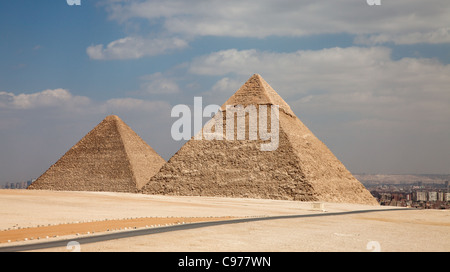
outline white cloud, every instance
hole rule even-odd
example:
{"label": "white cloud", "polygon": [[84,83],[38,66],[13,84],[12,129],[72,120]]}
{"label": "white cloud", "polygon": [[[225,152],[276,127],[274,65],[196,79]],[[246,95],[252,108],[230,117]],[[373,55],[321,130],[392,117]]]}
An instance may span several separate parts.
{"label": "white cloud", "polygon": [[[247,74],[250,72],[244,70],[248,67],[254,67],[256,62],[264,62],[264,60],[258,58],[267,56],[272,53],[261,54],[255,49],[239,51],[235,49],[230,49],[228,50],[219,51],[208,55],[202,56],[195,58],[189,68],[189,71],[194,74],[207,75],[221,75],[234,72]],[[218,63],[219,67],[215,67]]]}
{"label": "white cloud", "polygon": [[242,82],[228,77],[224,77],[215,83],[215,85],[211,88],[212,92],[218,92],[222,93],[223,92],[227,92],[227,93],[231,90],[237,90],[242,84]]}
{"label": "white cloud", "polygon": [[123,59],[137,59],[146,56],[152,56],[167,53],[168,51],[182,49],[188,46],[188,44],[185,40],[178,38],[157,38],[151,39],[139,37],[126,37],[109,43],[106,47],[102,44],[89,46],[87,49],[87,54],[91,59],[100,60]]}
{"label": "white cloud", "polygon": [[[170,1],[156,0],[133,1],[129,0],[110,0],[107,9],[111,18],[120,22],[130,21],[134,19],[146,19],[151,23],[157,21],[163,23],[163,27],[170,33],[191,37],[196,36],[256,37],[261,38],[271,36],[301,36],[315,34],[346,33],[360,35],[382,35],[390,41],[395,40],[398,35],[404,36],[408,41],[418,40],[427,42],[430,33],[434,33],[450,25],[450,7],[445,0],[407,0],[383,1],[382,5],[375,7],[367,5],[366,0],[343,0],[301,1],[291,0],[273,1],[269,0],[247,1],[234,0],[222,1],[192,1],[174,0]],[[444,37],[433,38],[432,42],[448,42],[448,35],[444,33]]]}
{"label": "white cloud", "polygon": [[160,72],[158,72],[153,74],[145,76],[141,78],[144,81],[141,85],[141,90],[143,93],[154,94],[175,94],[180,93],[180,89],[175,79],[170,78],[164,75]]}
{"label": "white cloud", "polygon": [[21,111],[26,110],[50,110],[55,111],[61,114],[66,113],[103,114],[108,114],[115,111],[126,112],[157,112],[161,110],[167,110],[171,105],[164,101],[154,101],[131,98],[115,98],[100,102],[94,101],[87,97],[81,96],[76,96],[72,94],[67,90],[63,89],[57,89],[53,90],[46,90],[39,92],[28,94],[17,94],[6,92],[0,92],[0,109]]}
{"label": "white cloud", "polygon": [[211,92],[220,89],[224,98],[213,102],[219,104],[232,95],[238,89],[226,86],[228,81],[247,78],[258,72],[288,103],[297,115],[333,152],[351,171],[364,172],[417,173],[426,172],[445,173],[448,169],[450,146],[448,142],[450,135],[450,93],[447,88],[450,84],[450,66],[431,59],[404,58],[397,60],[392,59],[390,49],[383,47],[362,48],[356,47],[334,48],[313,51],[300,51],[289,53],[278,53],[255,50],[224,50],[196,58],[190,63],[189,72],[204,76],[222,76],[221,80],[214,84]]}
{"label": "white cloud", "polygon": [[116,98],[100,101],[81,96],[77,96],[64,89],[57,89],[25,94],[16,94],[9,92],[0,92],[0,132],[1,136],[0,147],[0,171],[4,180],[26,180],[39,177],[43,172],[108,115],[114,114],[118,116],[132,128],[135,132],[158,152],[167,159],[176,151],[177,144],[170,140],[170,104],[164,101],[153,101],[126,97],[122,98]]}
{"label": "white cloud", "polygon": [[247,75],[243,75],[241,76],[237,75],[229,77],[224,77],[218,80],[210,89],[199,94],[204,98],[204,104],[215,104],[222,105],[230,97],[233,92],[237,91],[240,87],[247,79]]}
{"label": "white cloud", "polygon": [[450,110],[450,94],[447,89],[450,84],[450,65],[445,65],[435,60],[406,58],[394,61],[391,57],[391,50],[384,47],[361,48],[356,46],[347,48],[333,48],[314,51],[299,51],[291,53],[278,53],[253,50],[240,50],[233,49],[216,52],[196,58],[190,63],[189,72],[198,75],[225,76],[214,85],[213,90],[228,88],[228,97],[238,89],[227,85],[237,78],[248,77],[255,73],[261,74],[285,99],[289,100],[293,109],[319,114],[350,113],[359,118],[374,118],[386,120],[395,120],[399,123],[407,121],[412,123],[418,120],[435,122],[436,126],[449,122]]}
{"label": "white cloud", "polygon": [[12,93],[4,92],[0,92],[0,108],[19,109],[30,109],[50,107],[59,107],[57,108],[66,107],[73,107],[84,106],[90,103],[90,99],[86,97],[78,96],[73,96],[68,90],[62,89],[55,89],[53,90],[46,90],[39,92],[28,94],[20,94],[16,95]]}
{"label": "white cloud", "polygon": [[107,101],[103,104],[104,110],[105,112],[112,111],[116,111],[139,112],[157,112],[162,110],[166,110],[170,108],[170,106],[167,102],[159,101],[148,101],[140,99],[130,98],[114,98],[116,99],[111,99]]}
{"label": "white cloud", "polygon": [[144,19],[152,27],[152,31],[156,33],[156,37],[149,37],[141,30],[145,27],[136,27],[135,34],[124,38],[113,41],[108,44],[95,44],[88,47],[86,51],[90,58],[95,60],[126,59],[135,59],[169,53],[175,50],[180,50],[188,47],[189,41],[201,36],[261,38],[270,37],[296,37],[326,34],[348,34],[355,35],[354,44],[377,45],[392,42],[396,44],[436,43],[450,43],[450,5],[446,5],[448,0],[406,0],[384,1],[381,6],[368,6],[365,0],[339,0],[306,1],[284,0],[275,2],[271,0],[245,1],[232,0],[224,1],[144,0],[104,0],[104,5],[111,19],[126,25],[140,25]]}
{"label": "white cloud", "polygon": [[450,43],[450,28],[441,28],[434,31],[426,32],[413,32],[399,35],[391,34],[362,35],[355,37],[355,44],[373,45],[382,44],[392,42],[395,44],[411,44],[426,43],[433,44]]}

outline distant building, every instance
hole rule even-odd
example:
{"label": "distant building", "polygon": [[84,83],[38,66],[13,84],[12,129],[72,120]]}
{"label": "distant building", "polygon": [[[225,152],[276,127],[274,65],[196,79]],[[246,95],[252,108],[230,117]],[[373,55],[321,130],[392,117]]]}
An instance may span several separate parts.
{"label": "distant building", "polygon": [[444,200],[445,198],[445,192],[438,192],[437,195],[437,201],[446,201]]}
{"label": "distant building", "polygon": [[431,192],[428,192],[428,201],[437,201],[437,192],[433,191],[429,191]]}
{"label": "distant building", "polygon": [[33,180],[19,182],[13,183],[6,183],[0,186],[1,189],[27,189],[27,187],[36,179],[31,179]]}
{"label": "distant building", "polygon": [[427,196],[426,192],[416,191],[414,195],[415,195],[415,197],[414,201],[427,201]]}

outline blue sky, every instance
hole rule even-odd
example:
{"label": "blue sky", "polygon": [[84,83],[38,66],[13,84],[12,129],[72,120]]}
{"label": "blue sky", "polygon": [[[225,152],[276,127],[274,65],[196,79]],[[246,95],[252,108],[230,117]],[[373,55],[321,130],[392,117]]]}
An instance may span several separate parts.
{"label": "blue sky", "polygon": [[450,159],[450,93],[450,4],[445,0],[420,1],[416,0],[382,1],[382,6],[368,6],[364,0],[323,1],[196,1],[122,0],[81,1],[81,6],[68,6],[65,0],[45,1],[5,0],[0,2],[0,183],[36,178],[107,115],[117,114],[159,153],[167,160],[184,144],[170,139],[170,127],[174,120],[169,113],[175,104],[193,104],[193,96],[204,96],[204,103],[223,104],[253,73],[259,73],[286,101],[297,115],[336,155],[354,173],[449,173]]}
{"label": "blue sky", "polygon": [[0,20],[2,37],[0,44],[2,51],[2,74],[7,76],[1,76],[2,90],[20,90],[24,92],[30,92],[63,86],[77,93],[85,95],[90,94],[101,97],[101,93],[93,90],[113,87],[112,86],[98,85],[101,81],[108,82],[108,78],[111,74],[130,71],[122,66],[98,62],[91,62],[86,53],[86,47],[93,43],[123,35],[121,29],[106,19],[106,12],[87,1],[80,7],[68,6],[65,1],[1,1]]}

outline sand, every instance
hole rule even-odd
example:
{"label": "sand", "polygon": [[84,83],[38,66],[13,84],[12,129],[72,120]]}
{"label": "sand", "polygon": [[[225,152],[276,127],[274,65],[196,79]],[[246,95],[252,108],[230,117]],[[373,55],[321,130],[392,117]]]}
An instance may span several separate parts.
{"label": "sand", "polygon": [[[0,229],[3,234],[19,230],[26,234],[28,229],[30,236],[26,241],[1,243],[0,247],[37,242],[36,233],[31,238],[31,231],[45,231],[39,235],[40,239],[49,236],[45,241],[72,237],[76,240],[76,234],[91,235],[105,233],[105,228],[132,228],[160,224],[181,223],[190,219],[200,221],[220,220],[234,218],[292,215],[322,214],[360,210],[383,210],[367,213],[271,220],[267,221],[250,222],[155,234],[82,245],[81,251],[269,251],[370,251],[375,249],[381,251],[450,251],[450,210],[392,210],[396,207],[379,207],[367,205],[336,203],[323,203],[326,211],[314,210],[312,203],[304,202],[277,200],[233,198],[162,196],[121,193],[31,191],[23,190],[0,190]],[[92,226],[92,224],[102,225],[93,233],[83,233],[79,226]],[[60,231],[57,227],[66,228],[64,233],[57,238],[44,234],[46,230]],[[46,251],[67,251],[66,247],[43,250]]]}
{"label": "sand", "polygon": [[3,243],[19,242],[29,240],[41,240],[68,236],[72,235],[79,236],[94,234],[98,234],[115,231],[124,231],[145,228],[154,228],[175,225],[195,223],[201,222],[220,221],[234,219],[233,217],[165,217],[163,218],[157,217],[121,219],[112,220],[92,221],[50,225],[40,225],[37,227],[32,227],[22,228],[16,227],[11,229],[0,231],[0,245]]}

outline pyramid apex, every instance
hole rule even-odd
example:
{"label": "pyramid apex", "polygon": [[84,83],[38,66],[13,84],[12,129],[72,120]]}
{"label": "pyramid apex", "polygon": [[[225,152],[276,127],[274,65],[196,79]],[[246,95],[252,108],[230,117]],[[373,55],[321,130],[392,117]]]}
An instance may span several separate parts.
{"label": "pyramid apex", "polygon": [[254,105],[278,105],[280,109],[284,111],[290,115],[294,115],[294,114],[289,106],[278,94],[259,74],[255,73],[221,106],[223,111],[227,105],[242,105],[246,106],[251,104]]}
{"label": "pyramid apex", "polygon": [[166,162],[124,122],[116,115],[109,115],[76,144],[31,185],[27,189],[74,191],[100,191],[123,192],[137,192],[162,166]]}
{"label": "pyramid apex", "polygon": [[[257,198],[329,202],[343,202],[379,205],[368,190],[358,181],[320,140],[297,118],[288,105],[266,81],[258,74],[254,74],[222,105],[221,110],[225,115],[214,117],[202,129],[208,129],[214,137],[208,138],[198,132],[200,138],[192,137],[142,188],[141,192],[148,194],[163,195],[231,197]],[[264,110],[260,105],[272,105],[279,106],[278,118],[273,119],[271,110],[270,125],[271,137],[275,136],[278,144],[274,150],[261,150],[261,144],[269,142],[260,135],[268,133],[267,126],[261,131],[262,117],[254,111],[244,111],[243,125],[238,124],[239,120],[235,122],[235,112],[232,106],[251,106]],[[228,128],[228,110],[232,113],[233,124]],[[260,138],[250,136],[252,130],[258,132]],[[241,127],[243,132],[244,138],[238,138]],[[232,132],[232,138],[228,139],[228,132]],[[256,114],[256,119],[251,118],[252,112]]]}
{"label": "pyramid apex", "polygon": [[104,120],[107,121],[121,121],[121,119],[116,115],[111,115],[107,116]]}
{"label": "pyramid apex", "polygon": [[247,81],[248,82],[254,80],[262,80],[264,81],[263,77],[259,74],[257,73],[253,74]]}

